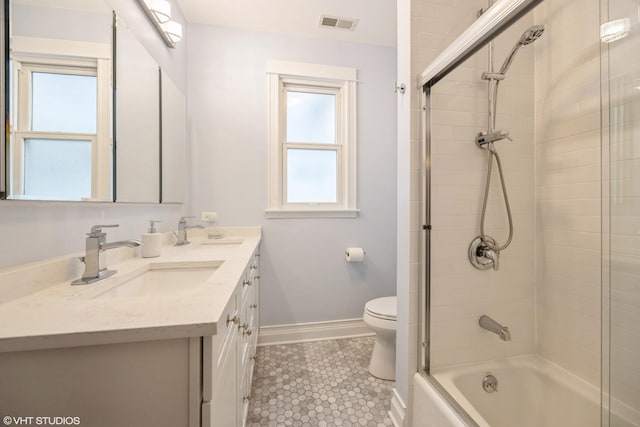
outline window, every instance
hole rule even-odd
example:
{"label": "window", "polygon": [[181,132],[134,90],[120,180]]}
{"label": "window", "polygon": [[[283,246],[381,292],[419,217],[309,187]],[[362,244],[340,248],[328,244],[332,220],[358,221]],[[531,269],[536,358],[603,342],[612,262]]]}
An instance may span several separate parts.
{"label": "window", "polygon": [[275,61],[268,65],[269,91],[269,204],[266,214],[271,218],[314,217],[357,217],[356,200],[356,122],[355,94],[356,88],[356,69]]}
{"label": "window", "polygon": [[12,53],[11,70],[11,107],[12,121],[10,152],[11,198],[54,200],[107,200],[110,196],[110,169],[111,145],[109,104],[103,101],[110,99],[110,61],[106,59],[67,54],[65,45],[61,41],[55,46],[61,53],[38,53],[30,39],[24,38],[19,40],[23,50]]}

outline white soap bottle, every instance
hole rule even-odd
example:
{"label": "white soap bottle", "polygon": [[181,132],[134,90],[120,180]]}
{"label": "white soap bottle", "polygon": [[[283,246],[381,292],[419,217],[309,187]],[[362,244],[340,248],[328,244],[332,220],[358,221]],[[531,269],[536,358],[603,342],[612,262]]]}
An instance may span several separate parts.
{"label": "white soap bottle", "polygon": [[141,253],[142,257],[147,258],[156,257],[160,256],[162,244],[162,234],[157,232],[155,227],[155,223],[162,221],[150,220],[150,224],[148,230],[148,232],[142,235],[142,244]]}

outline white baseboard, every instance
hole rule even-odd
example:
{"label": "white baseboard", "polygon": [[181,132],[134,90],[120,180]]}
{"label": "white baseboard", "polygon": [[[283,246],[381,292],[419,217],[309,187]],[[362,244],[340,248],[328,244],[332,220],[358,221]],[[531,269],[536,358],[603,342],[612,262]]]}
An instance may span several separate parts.
{"label": "white baseboard", "polygon": [[394,427],[405,427],[405,422],[406,406],[398,394],[396,389],[394,387],[393,391],[393,395],[391,401],[390,409],[388,413]]}
{"label": "white baseboard", "polygon": [[260,328],[258,342],[258,346],[274,345],[292,343],[337,339],[373,335],[371,331],[364,323],[362,319],[347,319],[343,320],[321,322],[305,323],[289,325],[266,326]]}

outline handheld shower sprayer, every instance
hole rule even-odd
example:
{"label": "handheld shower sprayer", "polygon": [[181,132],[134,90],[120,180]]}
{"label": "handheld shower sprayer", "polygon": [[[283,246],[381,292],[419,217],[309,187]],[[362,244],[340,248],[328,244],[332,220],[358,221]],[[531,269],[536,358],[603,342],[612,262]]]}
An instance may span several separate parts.
{"label": "handheld shower sprayer", "polygon": [[513,47],[502,66],[500,69],[499,74],[504,76],[509,68],[514,59],[516,54],[519,50],[522,47],[532,43],[538,39],[543,33],[546,28],[542,25],[536,25],[527,29],[522,35],[518,41]]}
{"label": "handheld shower sprayer", "polygon": [[[498,271],[500,251],[506,249],[511,242],[513,235],[513,224],[512,215],[500,158],[494,143],[501,140],[507,139],[511,140],[508,130],[495,130],[497,104],[498,86],[500,81],[504,80],[507,72],[520,48],[532,43],[542,36],[545,28],[541,25],[536,25],[529,28],[523,33],[506,58],[499,72],[493,72],[493,49],[492,42],[489,43],[489,71],[482,74],[482,79],[488,81],[488,98],[489,110],[487,131],[481,132],[476,136],[476,145],[480,148],[488,150],[488,163],[483,204],[480,222],[480,234],[471,243],[468,250],[469,260],[474,267],[481,270],[493,269]],[[497,243],[495,239],[485,233],[485,220],[491,182],[492,169],[494,158],[497,166],[508,222],[509,233],[506,241],[502,244]]]}

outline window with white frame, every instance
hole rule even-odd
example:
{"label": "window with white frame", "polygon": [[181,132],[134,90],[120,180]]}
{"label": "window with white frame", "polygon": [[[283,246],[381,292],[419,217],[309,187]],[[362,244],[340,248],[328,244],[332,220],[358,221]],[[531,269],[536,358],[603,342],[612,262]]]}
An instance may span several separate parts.
{"label": "window with white frame", "polygon": [[266,211],[268,217],[357,217],[356,195],[356,70],[351,68],[274,61],[268,64],[269,106],[269,205]]}
{"label": "window with white frame", "polygon": [[[110,97],[110,59],[50,54],[39,55],[27,50],[13,53],[10,65],[12,82],[11,86],[12,122],[10,152],[11,198],[62,200],[107,200],[110,196],[110,167],[111,147],[109,102],[105,103]],[[25,39],[21,45],[29,48],[29,40]]]}

